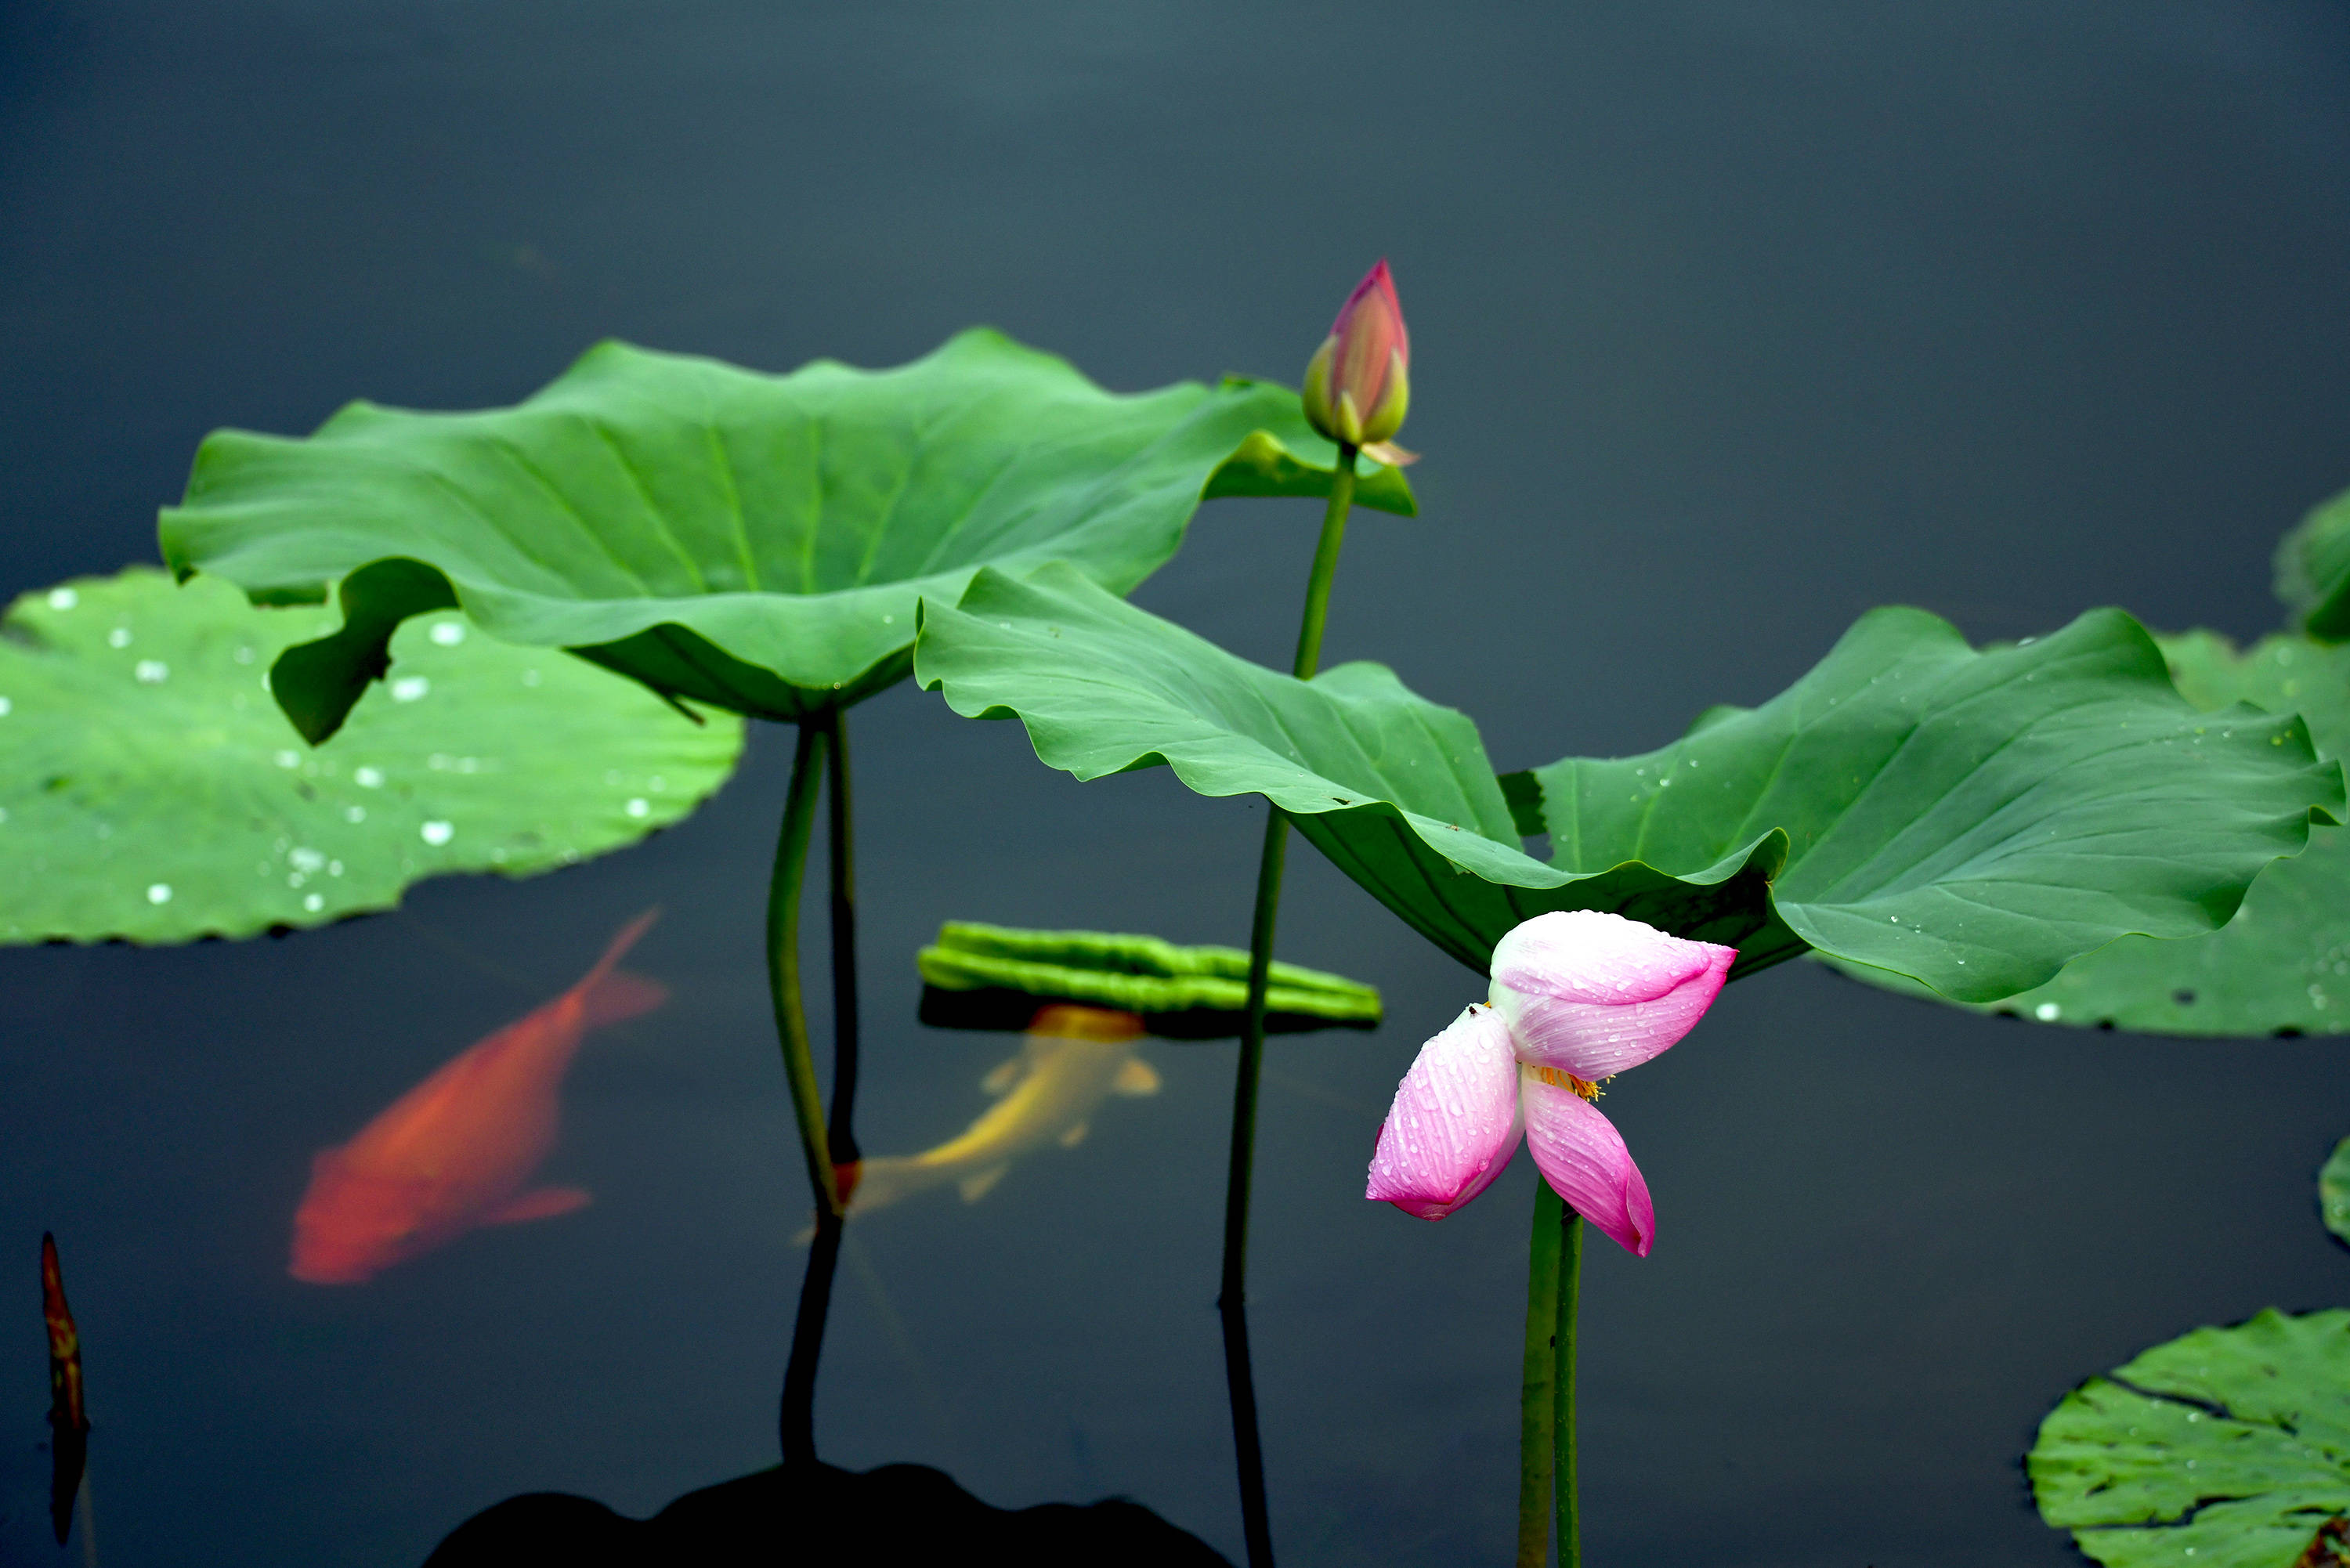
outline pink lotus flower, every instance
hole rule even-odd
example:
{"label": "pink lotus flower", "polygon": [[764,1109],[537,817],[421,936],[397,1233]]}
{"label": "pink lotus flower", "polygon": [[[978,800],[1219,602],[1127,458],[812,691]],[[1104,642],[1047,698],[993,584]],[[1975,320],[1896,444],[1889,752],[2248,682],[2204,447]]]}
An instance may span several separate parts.
{"label": "pink lotus flower", "polygon": [[1332,441],[1357,448],[1382,443],[1397,432],[1405,417],[1409,400],[1409,337],[1390,272],[1383,259],[1368,273],[1342,306],[1329,334],[1309,362],[1303,389],[1303,409],[1315,429]]}
{"label": "pink lotus flower", "polygon": [[1370,1165],[1367,1196],[1427,1220],[1442,1219],[1484,1190],[1513,1158],[1523,1130],[1542,1175],[1567,1205],[1628,1251],[1645,1258],[1653,1241],[1654,1213],[1647,1185],[1615,1126],[1596,1106],[1596,1083],[1662,1054],[1693,1028],[1725,982],[1736,950],[1669,936],[1641,922],[1598,911],[1562,911],[1538,916],[1514,928],[1494,950],[1489,1005],[1473,1005],[1424,1046],[1399,1085]]}

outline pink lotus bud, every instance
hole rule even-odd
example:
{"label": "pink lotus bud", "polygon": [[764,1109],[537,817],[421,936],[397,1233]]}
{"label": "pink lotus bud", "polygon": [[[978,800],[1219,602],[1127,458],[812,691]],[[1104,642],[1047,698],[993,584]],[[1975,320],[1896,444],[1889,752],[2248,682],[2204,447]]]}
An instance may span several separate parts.
{"label": "pink lotus bud", "polygon": [[1497,943],[1492,964],[1491,1002],[1511,1028],[1521,1060],[1596,1081],[1640,1064],[1669,1048],[1694,1027],[1725,982],[1736,950],[1675,938],[1620,915],[1588,910],[1551,912],[1523,922]]}
{"label": "pink lotus bud", "polygon": [[1366,1196],[1427,1220],[1440,1220],[1483,1191],[1507,1165],[1520,1139],[1518,1069],[1507,1031],[1492,1008],[1471,1005],[1447,1029],[1425,1044],[1398,1089],[1370,1166]]}
{"label": "pink lotus bud", "polygon": [[1338,313],[1329,335],[1309,362],[1303,389],[1303,409],[1312,426],[1327,439],[1351,448],[1383,442],[1397,432],[1405,418],[1409,400],[1409,339],[1404,319],[1387,263],[1382,259],[1357,286]]}

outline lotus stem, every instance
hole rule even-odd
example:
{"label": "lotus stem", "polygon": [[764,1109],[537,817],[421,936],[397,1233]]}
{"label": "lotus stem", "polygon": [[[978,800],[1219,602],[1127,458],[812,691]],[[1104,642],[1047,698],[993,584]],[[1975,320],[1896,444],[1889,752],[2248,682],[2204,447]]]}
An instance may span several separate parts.
{"label": "lotus stem", "polygon": [[[1274,1558],[1245,1312],[1246,1245],[1257,1100],[1262,1069],[1268,992],[1289,823],[1270,801],[1253,911],[1246,1012],[1236,1071],[1219,1308],[1222,1329],[1248,1568],[1273,1568]],[[1329,597],[1354,493],[1357,450],[1342,444],[1311,574],[1292,673],[1300,680],[1311,680],[1318,665]]]}
{"label": "lotus stem", "polygon": [[1560,1256],[1564,1227],[1563,1202],[1539,1177],[1529,1242],[1529,1265],[1522,1391],[1521,1461],[1516,1568],[1546,1568],[1553,1521],[1554,1446],[1556,1438],[1555,1406]]}
{"label": "lotus stem", "polygon": [[1555,1338],[1555,1493],[1560,1568],[1580,1568],[1576,1428],[1576,1331],[1579,1292],[1579,1270],[1585,1225],[1580,1215],[1565,1208],[1560,1236]]}
{"label": "lotus stem", "polygon": [[826,731],[817,722],[801,723],[770,884],[767,912],[767,961],[772,1002],[798,1131],[816,1202],[816,1232],[804,1280],[783,1393],[778,1428],[786,1465],[814,1464],[813,1409],[816,1365],[839,1242],[840,1204],[807,1033],[799,971],[798,939],[800,898],[824,766]]}

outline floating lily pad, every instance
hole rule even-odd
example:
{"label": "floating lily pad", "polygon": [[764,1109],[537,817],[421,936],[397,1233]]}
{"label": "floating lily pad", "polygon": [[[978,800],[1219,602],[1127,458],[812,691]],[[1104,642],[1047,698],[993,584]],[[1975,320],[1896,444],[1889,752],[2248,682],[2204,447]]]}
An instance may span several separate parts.
{"label": "floating lily pad", "polygon": [[2350,1312],[2333,1310],[2290,1317],[2271,1309],[2233,1328],[2203,1327],[2142,1354],[2106,1377],[2093,1378],[2068,1395],[2044,1420],[2025,1464],[2038,1505],[2048,1524],[2071,1531],[2080,1551],[2106,1568],[2293,1568],[2322,1526],[2350,1511]]}
{"label": "floating lily pad", "polygon": [[[1152,936],[1118,933],[1028,930],[969,922],[947,922],[934,945],[920,950],[916,963],[926,984],[922,1020],[936,1026],[989,1029],[1025,1029],[1043,1003],[1066,1002],[1141,1014],[1149,1033],[1170,1038],[1210,1039],[1238,1035],[1244,1018],[1250,956],[1244,950],[1217,946],[1180,946]],[[1378,989],[1344,977],[1276,961],[1271,968],[1266,1027],[1272,1033],[1295,1033],[1336,1027],[1374,1029],[1382,1018]]]}
{"label": "floating lily pad", "polygon": [[[1326,493],[1336,450],[1306,428],[1294,390],[1259,382],[1184,383],[1134,397],[1104,392],[1063,360],[975,329],[907,367],[872,373],[822,360],[783,377],[607,342],[516,408],[430,414],[352,403],[306,441],[218,431],[200,449],[182,504],[161,514],[162,551],[174,570],[224,576],[261,601],[318,601],[339,578],[342,630],[288,652],[276,672],[276,693],[304,734],[323,739],[385,665],[385,638],[407,616],[453,606],[505,642],[570,649],[662,691],[751,715],[790,722],[871,695],[906,674],[920,597],[952,598],[982,564],[1016,567],[1062,558],[1114,592],[1129,591],[1173,553],[1203,494]],[[1365,480],[1363,504],[1409,513],[1411,493],[1399,472],[1378,469]]]}
{"label": "floating lily pad", "polygon": [[[2043,1023],[2185,1035],[2243,1036],[2350,1033],[2350,828],[2313,826],[2307,850],[2262,872],[2227,926],[2210,935],[2168,942],[2127,936],[2072,963],[2048,983],[1997,1004],[1996,1011]],[[2350,646],[2324,646],[2293,636],[2272,636],[2241,654],[2218,634],[2199,631],[2158,639],[2178,689],[2193,704],[2216,715],[2240,701],[2306,720],[2317,754],[2333,760],[2350,755]],[[1886,984],[1881,973],[1856,976]]]}
{"label": "floating lily pad", "polygon": [[2314,639],[2333,644],[2350,638],[2350,492],[2344,492],[2314,509],[2280,542],[2275,557],[2275,589],[2279,597],[2295,613],[2303,631]]}
{"label": "floating lily pad", "polygon": [[537,873],[623,846],[683,817],[729,776],[743,743],[741,721],[722,714],[699,726],[641,688],[557,652],[502,645],[446,613],[400,628],[398,678],[367,695],[330,746],[307,748],[269,697],[265,673],[281,649],[317,634],[329,618],[317,609],[255,609],[228,583],[199,579],[180,589],[160,571],[135,568],[112,578],[85,578],[16,599],[0,628],[0,942],[124,939],[157,944],[311,925],[395,906],[411,882],[461,870]]}
{"label": "floating lily pad", "polygon": [[[1493,943],[1515,923],[1551,908],[1614,909],[1677,933],[1740,946],[1740,974],[1814,948],[1975,1000],[2011,995],[2126,930],[2185,935],[2223,923],[2262,867],[2303,846],[2312,813],[2342,807],[2340,771],[2315,759],[2301,722],[2245,710],[2206,717],[2175,693],[2151,639],[2126,615],[2101,610],[2027,646],[1977,652],[1939,618],[1906,608],[1871,612],[1791,690],[1758,710],[1716,709],[1672,747],[1632,759],[1572,760],[1496,781],[1471,721],[1411,693],[1384,666],[1349,663],[1304,683],[1252,664],[1048,565],[1022,580],[982,572],[955,609],[927,600],[916,675],[966,716],[1021,717],[1042,760],[1086,780],[1162,762],[1201,794],[1264,794],[1332,860],[1438,945],[1482,973]],[[1553,864],[1524,855],[1519,837],[1547,833]]]}

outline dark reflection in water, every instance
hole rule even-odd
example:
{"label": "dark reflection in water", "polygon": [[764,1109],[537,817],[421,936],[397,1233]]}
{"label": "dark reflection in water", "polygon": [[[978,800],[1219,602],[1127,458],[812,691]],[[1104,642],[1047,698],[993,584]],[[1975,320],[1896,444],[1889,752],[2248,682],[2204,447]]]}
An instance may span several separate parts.
{"label": "dark reflection in water", "polygon": [[514,1568],[556,1563],[588,1568],[656,1568],[690,1563],[698,1568],[765,1568],[779,1563],[851,1562],[886,1568],[958,1562],[1017,1563],[1050,1568],[1113,1563],[1139,1568],[1222,1568],[1227,1561],[1202,1542],[1128,1499],[1105,1500],[1084,1507],[1055,1502],[1014,1511],[992,1508],[932,1468],[898,1463],[858,1473],[823,1464],[812,1471],[773,1469],[687,1494],[647,1520],[632,1520],[588,1499],[556,1492],[525,1495],[503,1501],[460,1526],[427,1558],[427,1568]]}
{"label": "dark reflection in water", "polygon": [[[152,516],[213,424],[307,431],[348,397],[459,408],[515,400],[603,334],[783,369],[818,354],[887,365],[986,319],[1127,389],[1229,370],[1295,378],[1344,286],[1388,254],[1411,315],[1421,518],[1353,526],[1326,645],[1474,712],[1503,768],[1659,745],[1708,704],[1768,698],[1873,603],[1921,603],[1981,639],[2042,634],[2094,603],[2248,637],[2274,624],[2264,556],[2278,529],[2350,477],[2340,367],[2350,362],[2350,14],[2317,0],[2064,0],[1950,7],[1708,0],[1617,7],[1025,3],[988,7],[446,0],[20,0],[0,7],[0,592],[152,556]],[[769,732],[716,802],[647,847],[540,880],[428,884],[398,914],[287,940],[178,950],[0,950],[0,1237],[63,1236],[91,1379],[109,1561],[300,1568],[416,1564],[453,1524],[513,1494],[559,1489],[645,1517],[690,1490],[766,1465],[808,1204],[763,987],[762,882],[790,750]],[[1608,1099],[1656,1194],[1655,1255],[1590,1259],[1584,1305],[1586,1542],[1592,1562],[1950,1568],[2073,1560],[2030,1512],[2015,1459],[2063,1388],[2194,1324],[2350,1302],[2350,1267],[2309,1241],[2310,1174],[2350,1121],[2340,1044],[2095,1036],[1931,1011],[1795,964],[1730,988],[1700,1031]],[[1232,1046],[1152,1044],[1160,1094],[1010,1169],[983,1202],[909,1201],[851,1231],[816,1413],[827,1458],[852,1469],[920,1459],[1003,1507],[1118,1493],[1238,1555],[1213,1298]],[[1302,849],[1284,900],[1283,956],[1379,983],[1387,1027],[1273,1042],[1263,1111],[1251,1285],[1274,1521],[1284,1563],[1503,1562],[1510,1550],[1528,1170],[1442,1226],[1418,1225],[1360,1197],[1377,1123],[1412,1051],[1482,988]],[[905,687],[857,710],[867,1027],[859,1132],[875,1149],[924,1149],[966,1121],[1002,1042],[920,1027],[912,953],[950,917],[1243,943],[1262,817],[1148,773],[1079,786],[1039,768],[1016,727],[967,722]],[[285,1231],[311,1160],[475,1041],[560,992],[629,917],[657,901],[671,911],[630,959],[673,988],[667,1008],[577,1059],[546,1180],[597,1193],[575,1218],[473,1233],[344,1292],[287,1279]],[[1313,506],[1217,502],[1139,601],[1255,659],[1285,659],[1317,520]],[[0,1561],[49,1563],[42,1359],[26,1282],[19,1337],[0,1348]]]}

